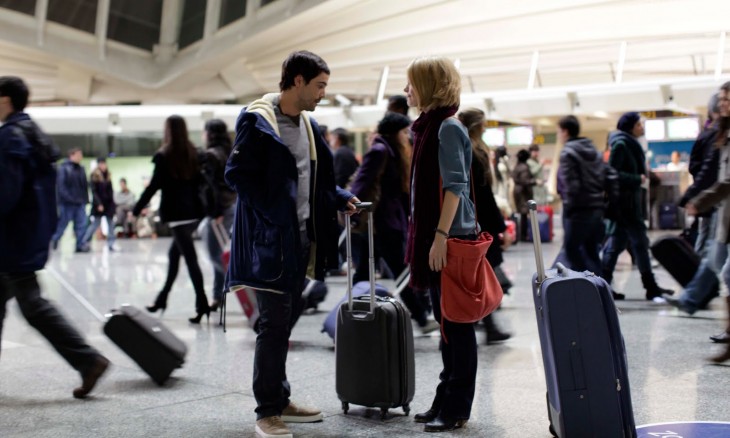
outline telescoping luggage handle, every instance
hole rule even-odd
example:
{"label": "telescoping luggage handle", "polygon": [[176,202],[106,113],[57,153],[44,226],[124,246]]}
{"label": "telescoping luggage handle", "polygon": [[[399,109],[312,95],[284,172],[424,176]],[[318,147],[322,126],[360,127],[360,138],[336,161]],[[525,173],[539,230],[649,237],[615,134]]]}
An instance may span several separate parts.
{"label": "telescoping luggage handle", "polygon": [[[372,210],[373,204],[370,202],[362,202],[354,204],[357,209],[367,211],[368,217],[368,237],[369,253],[368,260],[369,266],[370,300],[370,309],[369,313],[372,313],[375,307],[375,278],[374,255],[373,224],[373,214]],[[345,215],[345,221],[347,269],[347,287],[348,309],[351,313],[353,309],[352,280],[352,241],[351,220],[349,215]]]}
{"label": "telescoping luggage handle", "polygon": [[531,225],[532,233],[532,238],[534,245],[535,254],[537,270],[537,275],[538,283],[542,283],[546,276],[543,257],[539,227],[537,216],[537,203],[533,200],[529,200],[527,204],[528,206]]}
{"label": "telescoping luggage handle", "polygon": [[[530,223],[532,231],[532,238],[534,245],[537,270],[537,276],[538,284],[540,284],[546,279],[546,273],[544,265],[543,254],[541,244],[541,240],[537,215],[537,204],[534,200],[530,200],[527,204],[529,209]],[[562,275],[568,270],[562,263],[558,262],[556,266],[558,274]]]}

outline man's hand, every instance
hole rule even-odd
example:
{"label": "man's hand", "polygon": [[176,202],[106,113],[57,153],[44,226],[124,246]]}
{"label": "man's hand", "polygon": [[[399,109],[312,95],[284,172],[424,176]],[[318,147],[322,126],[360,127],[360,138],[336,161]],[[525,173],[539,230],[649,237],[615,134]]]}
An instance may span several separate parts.
{"label": "man's hand", "polygon": [[344,213],[350,216],[351,216],[359,211],[358,210],[355,206],[354,204],[357,203],[362,202],[356,197],[352,197],[347,203],[345,212]]}
{"label": "man's hand", "polygon": [[646,181],[647,178],[645,174],[642,174],[641,177],[641,185],[644,185]]}
{"label": "man's hand", "polygon": [[103,205],[99,205],[97,208],[97,211],[101,213],[105,212],[104,211],[104,209]]}
{"label": "man's hand", "polygon": [[699,214],[698,210],[697,210],[696,206],[690,203],[687,203],[685,206],[686,211],[689,215],[696,216]]}
{"label": "man's hand", "polygon": [[223,224],[224,218],[224,216],[220,216],[216,218],[215,219],[215,223],[219,225]]}
{"label": "man's hand", "polygon": [[442,270],[447,264],[447,238],[441,234],[437,233],[434,238],[434,241],[429,252],[429,266],[431,270],[438,272]]}

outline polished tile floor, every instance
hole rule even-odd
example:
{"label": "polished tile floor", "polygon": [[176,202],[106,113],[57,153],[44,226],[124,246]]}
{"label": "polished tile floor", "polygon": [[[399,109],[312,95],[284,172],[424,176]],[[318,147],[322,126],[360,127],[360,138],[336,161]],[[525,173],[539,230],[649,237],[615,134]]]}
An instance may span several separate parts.
{"label": "polished tile floor", "polygon": [[[102,313],[125,302],[140,306],[151,303],[165,276],[169,239],[117,241],[122,251],[111,253],[98,241],[90,254],[75,254],[69,232],[40,278],[46,297],[55,301],[91,342],[113,361],[113,367],[88,400],[74,400],[70,392],[79,382],[79,377],[23,319],[14,301],[9,302],[0,363],[0,437],[253,437],[255,401],[251,389],[254,336],[235,300],[229,308],[227,334],[217,325],[217,316],[197,327],[186,320],[193,315],[194,292],[183,267],[162,320],[190,347],[185,364],[164,387],[157,387],[134,363],[102,334],[102,324],[63,287],[55,274]],[[633,401],[637,424],[691,420],[730,421],[730,367],[709,365],[704,358],[719,351],[707,336],[721,331],[723,310],[718,299],[709,310],[687,317],[670,308],[644,301],[639,276],[624,254],[617,269],[616,288],[628,296],[620,305],[620,318],[628,350]],[[472,417],[466,428],[454,435],[478,437],[549,437],[545,400],[545,384],[530,287],[534,264],[532,246],[522,243],[507,250],[505,266],[515,285],[497,316],[501,325],[515,336],[503,345],[484,346],[484,334],[479,332],[479,371]],[[331,340],[320,331],[324,317],[345,292],[345,277],[330,277],[328,297],[319,312],[303,316],[294,330],[287,366],[295,401],[320,407],[326,415],[323,423],[290,426],[296,437],[425,436],[421,427],[396,409],[382,422],[376,411],[353,407],[348,416],[342,414],[335,390],[334,354]],[[429,407],[441,365],[435,336],[418,336],[415,341],[417,376],[416,396],[411,406],[416,413]],[[212,281],[212,272],[200,242],[198,252],[208,289]],[[660,284],[678,288],[665,271],[656,269]],[[556,242],[544,245],[547,260],[552,260],[559,248]]]}

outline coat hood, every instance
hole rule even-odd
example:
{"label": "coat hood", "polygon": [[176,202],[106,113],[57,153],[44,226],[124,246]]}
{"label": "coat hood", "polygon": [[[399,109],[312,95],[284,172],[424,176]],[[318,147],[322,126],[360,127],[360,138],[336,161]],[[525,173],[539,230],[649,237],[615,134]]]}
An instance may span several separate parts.
{"label": "coat hood", "polygon": [[614,131],[609,134],[608,142],[612,145],[616,142],[623,142],[628,145],[637,147],[643,151],[642,145],[638,142],[637,138],[632,135],[622,131]]}
{"label": "coat hood", "polygon": [[[280,93],[268,93],[261,98],[254,101],[246,108],[246,112],[260,115],[270,126],[273,130],[278,138],[281,136],[276,117],[274,106],[279,104],[280,98]],[[304,120],[310,145],[310,159],[317,162],[317,153],[315,145],[314,133],[312,129],[310,118],[308,112],[302,110],[301,114]]]}
{"label": "coat hood", "polygon": [[592,162],[601,157],[598,151],[591,140],[587,138],[580,137],[569,140],[565,145],[565,149],[569,149],[578,154],[581,158],[587,162]]}

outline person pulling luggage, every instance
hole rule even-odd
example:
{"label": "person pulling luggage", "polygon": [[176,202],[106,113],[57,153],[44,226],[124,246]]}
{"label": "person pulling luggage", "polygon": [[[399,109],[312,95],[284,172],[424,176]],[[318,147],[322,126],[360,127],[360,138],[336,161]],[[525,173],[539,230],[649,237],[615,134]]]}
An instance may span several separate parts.
{"label": "person pulling luggage", "polygon": [[[730,287],[730,238],[730,164],[730,117],[723,116],[718,123],[718,133],[715,144],[720,150],[720,166],[718,174],[718,181],[710,188],[704,191],[692,199],[686,206],[687,213],[695,216],[718,205],[715,239],[717,243],[713,257],[715,267],[721,266],[720,275],[726,286]],[[710,358],[713,362],[720,363],[730,360],[730,296],[725,296],[727,306],[728,318],[728,325],[724,334],[717,337],[717,341],[727,342],[725,350],[718,355]],[[721,88],[719,97],[722,114],[730,114],[730,82],[726,82]]]}
{"label": "person pulling luggage", "polygon": [[641,280],[646,292],[645,296],[647,300],[664,304],[663,294],[673,295],[674,291],[660,287],[657,283],[653,273],[649,255],[647,229],[643,219],[641,202],[642,188],[647,179],[646,157],[638,139],[644,135],[644,123],[639,113],[629,112],[622,115],[618,121],[617,130],[608,137],[611,148],[609,163],[619,173],[619,207],[616,212],[617,217],[609,222],[609,238],[603,249],[602,266],[602,276],[611,285],[615,267],[619,256],[630,244],[633,250],[633,254],[641,275]]}
{"label": "person pulling luggage", "polygon": [[57,224],[56,201],[56,162],[59,157],[58,150],[51,140],[31,119],[24,111],[29,97],[29,89],[21,78],[3,75],[0,79],[0,121],[4,122],[0,128],[0,249],[0,339],[8,301],[15,297],[25,319],[46,338],[65,360],[81,374],[82,382],[72,393],[75,398],[84,398],[93,390],[101,376],[106,373],[110,365],[109,360],[87,343],[83,337],[57,309],[54,305],[41,296],[41,289],[36,277],[36,271],[43,269],[47,262],[51,240]]}

